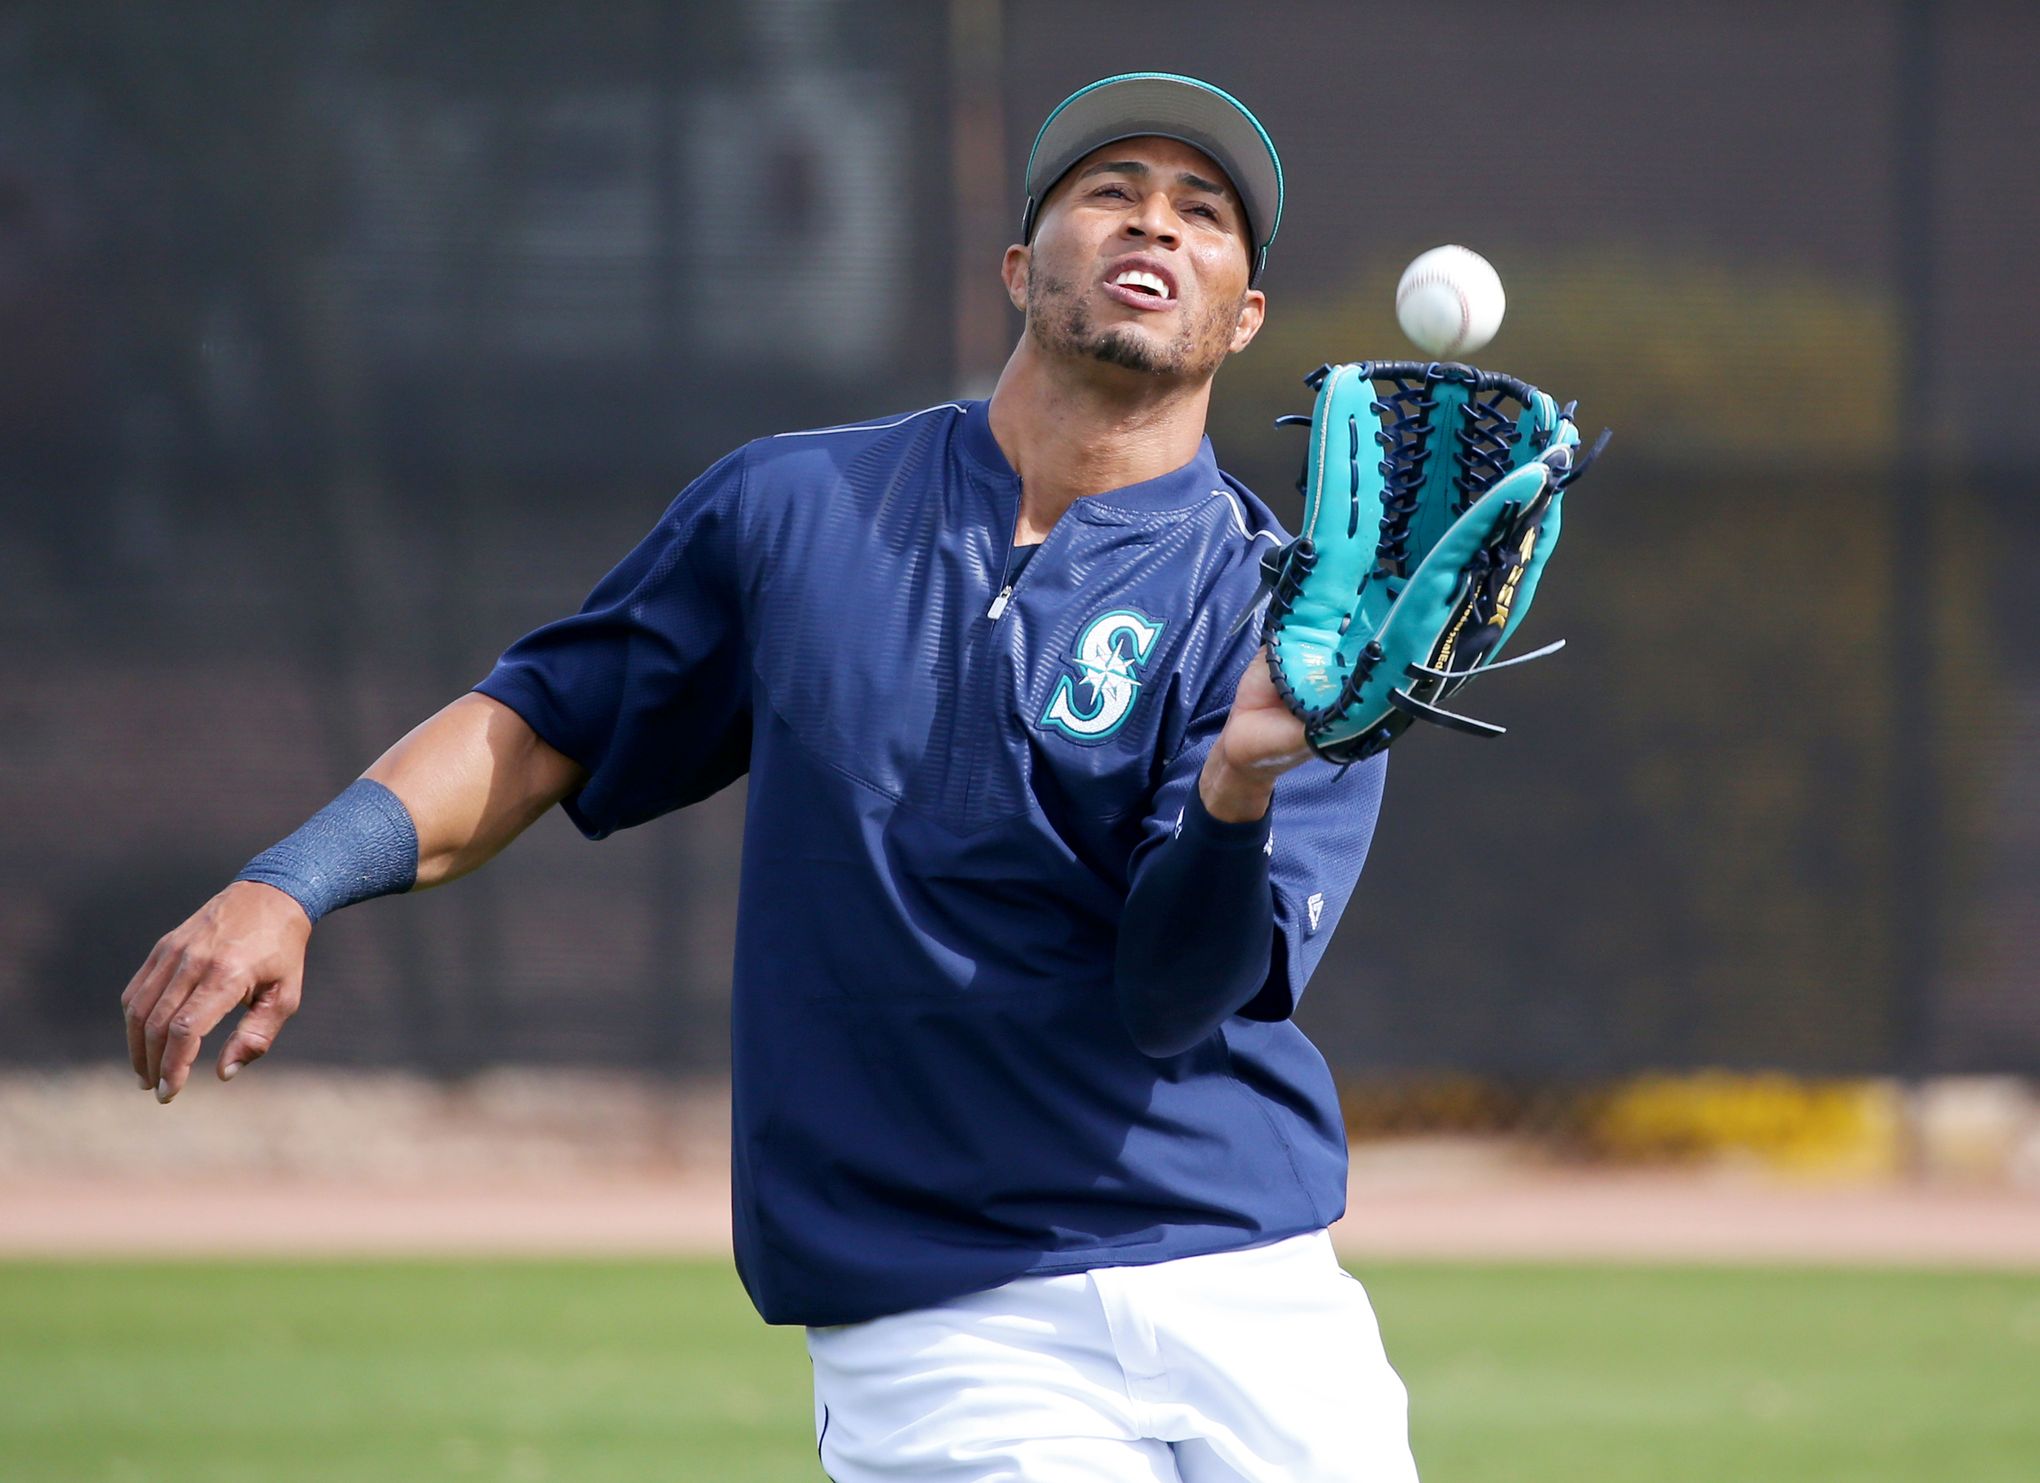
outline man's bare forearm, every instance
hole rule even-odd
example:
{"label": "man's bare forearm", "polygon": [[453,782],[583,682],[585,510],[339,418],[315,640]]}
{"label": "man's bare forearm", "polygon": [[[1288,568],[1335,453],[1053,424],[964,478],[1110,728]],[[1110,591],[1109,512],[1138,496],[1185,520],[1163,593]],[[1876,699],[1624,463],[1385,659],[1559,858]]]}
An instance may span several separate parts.
{"label": "man's bare forearm", "polygon": [[[300,1004],[307,939],[322,912],[360,900],[451,879],[479,867],[585,779],[583,769],[540,739],[514,711],[477,693],[455,700],[389,749],[364,776],[293,835],[250,863],[241,876],[158,942],[121,996],[130,1057],[142,1084],[168,1103],[184,1086],[204,1038],[236,1004],[247,1008],[220,1054],[218,1075],[224,1081],[267,1051]],[[414,833],[418,868],[410,869]]]}
{"label": "man's bare forearm", "polygon": [[411,815],[418,837],[419,853],[416,889],[453,880],[485,864],[556,803],[577,789],[587,777],[582,767],[543,741],[515,711],[486,696],[471,692],[452,702],[389,748],[363,775],[393,791]]}

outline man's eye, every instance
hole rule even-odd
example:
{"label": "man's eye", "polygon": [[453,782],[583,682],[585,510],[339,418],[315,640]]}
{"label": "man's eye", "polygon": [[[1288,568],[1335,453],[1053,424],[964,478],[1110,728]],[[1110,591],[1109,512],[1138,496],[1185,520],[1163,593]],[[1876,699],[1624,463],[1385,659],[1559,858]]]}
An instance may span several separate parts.
{"label": "man's eye", "polygon": [[1124,187],[1116,185],[1104,185],[1094,193],[1098,195],[1113,194],[1125,198],[1129,198],[1127,192]]}
{"label": "man's eye", "polygon": [[1210,220],[1215,221],[1219,220],[1219,214],[1215,208],[1204,204],[1194,204],[1187,209],[1194,213],[1200,214]]}

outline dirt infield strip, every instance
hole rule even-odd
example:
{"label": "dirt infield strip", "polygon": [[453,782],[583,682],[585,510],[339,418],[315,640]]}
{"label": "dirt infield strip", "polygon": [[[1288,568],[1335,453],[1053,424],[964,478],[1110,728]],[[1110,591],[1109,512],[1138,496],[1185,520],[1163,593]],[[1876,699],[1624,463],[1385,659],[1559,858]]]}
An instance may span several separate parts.
{"label": "dirt infield strip", "polygon": [[[1435,1183],[1354,1181],[1349,1216],[1334,1229],[1342,1251],[1352,1259],[1581,1260],[1885,1264],[2040,1269],[2040,1198],[2003,1192],[1908,1187],[1808,1188],[1691,1174],[1505,1174]],[[577,1178],[434,1184],[196,1176],[184,1179],[13,1179],[0,1186],[0,1256],[397,1255],[716,1255],[729,1251],[727,1188],[719,1173],[678,1171],[644,1178]]]}
{"label": "dirt infield strip", "polygon": [[[599,1074],[514,1068],[446,1083],[401,1074],[262,1067],[230,1087],[197,1081],[171,1107],[159,1107],[123,1067],[0,1075],[0,1256],[726,1254],[730,1246],[728,1086],[713,1081],[665,1083]],[[2040,1189],[2015,1184],[1791,1182],[1753,1169],[1622,1173],[1553,1165],[1536,1149],[1488,1140],[1429,1137],[1357,1145],[1346,1218],[1335,1230],[1342,1249],[1355,1259],[1710,1261],[1904,1264],[2040,1269]]]}

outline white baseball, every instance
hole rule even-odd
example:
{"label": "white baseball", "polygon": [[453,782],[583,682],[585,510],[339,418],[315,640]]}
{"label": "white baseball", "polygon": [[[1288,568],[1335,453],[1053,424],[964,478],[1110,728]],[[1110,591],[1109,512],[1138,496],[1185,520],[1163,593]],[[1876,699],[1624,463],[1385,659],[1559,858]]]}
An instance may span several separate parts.
{"label": "white baseball", "polygon": [[1499,329],[1505,310],[1505,294],[1496,271],[1485,258],[1463,246],[1445,244],[1422,253],[1404,270],[1396,291],[1396,311],[1399,324],[1411,341],[1426,354],[1443,360],[1469,354],[1485,346]]}

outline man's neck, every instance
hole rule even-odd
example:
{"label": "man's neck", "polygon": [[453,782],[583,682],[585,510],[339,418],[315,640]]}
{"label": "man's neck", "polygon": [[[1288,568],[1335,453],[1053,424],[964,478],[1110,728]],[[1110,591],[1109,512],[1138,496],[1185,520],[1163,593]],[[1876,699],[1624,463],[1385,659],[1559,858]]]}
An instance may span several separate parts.
{"label": "man's neck", "polygon": [[1077,499],[1149,480],[1184,466],[1195,456],[1204,433],[1210,381],[1189,387],[1101,364],[1068,365],[1050,359],[1024,336],[1003,371],[988,408],[991,430],[1005,457],[1022,479],[1023,496],[1014,540],[1022,544],[1039,541]]}

